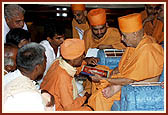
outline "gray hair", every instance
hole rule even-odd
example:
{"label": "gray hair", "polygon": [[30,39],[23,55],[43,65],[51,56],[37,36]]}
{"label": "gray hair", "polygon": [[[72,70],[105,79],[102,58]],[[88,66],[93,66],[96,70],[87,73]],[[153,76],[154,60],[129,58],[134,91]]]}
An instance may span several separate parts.
{"label": "gray hair", "polygon": [[9,18],[9,19],[13,17],[18,16],[19,13],[22,13],[24,15],[25,14],[25,10],[20,6],[16,4],[9,4],[11,5],[7,5],[5,8],[4,13],[5,18]]}
{"label": "gray hair", "polygon": [[14,60],[9,57],[4,57],[4,66],[11,65],[9,66],[14,66]]}
{"label": "gray hair", "polygon": [[41,64],[43,64],[44,58],[45,48],[41,45],[37,43],[33,42],[32,42],[30,43],[29,43],[25,45],[18,50],[17,59],[17,61],[16,61],[18,69],[21,68],[25,69],[26,70],[31,72],[32,71],[33,71],[36,66],[36,65]]}

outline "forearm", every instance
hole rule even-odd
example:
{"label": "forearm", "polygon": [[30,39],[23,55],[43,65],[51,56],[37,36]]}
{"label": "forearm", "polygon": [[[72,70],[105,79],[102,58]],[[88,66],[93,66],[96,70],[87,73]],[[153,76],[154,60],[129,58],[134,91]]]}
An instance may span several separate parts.
{"label": "forearm", "polygon": [[112,85],[123,85],[121,86],[126,85],[130,83],[134,82],[135,81],[130,79],[124,78],[110,78],[106,80]]}

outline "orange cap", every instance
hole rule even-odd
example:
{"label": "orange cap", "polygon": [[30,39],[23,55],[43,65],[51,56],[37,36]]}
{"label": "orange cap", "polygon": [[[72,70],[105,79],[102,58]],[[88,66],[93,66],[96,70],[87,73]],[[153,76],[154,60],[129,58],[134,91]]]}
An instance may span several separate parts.
{"label": "orange cap", "polygon": [[121,31],[122,32],[129,33],[133,32],[137,32],[138,30],[142,29],[143,25],[142,24],[141,14],[139,13],[135,13],[131,14],[124,16],[118,18],[119,27]]}
{"label": "orange cap", "polygon": [[89,11],[88,15],[88,19],[90,23],[92,26],[103,25],[106,23],[106,13],[104,9],[100,8],[96,9],[94,9]]}
{"label": "orange cap", "polygon": [[71,4],[72,11],[73,10],[85,10],[85,4]]}
{"label": "orange cap", "polygon": [[63,58],[68,59],[74,59],[79,57],[84,53],[85,49],[84,40],[76,39],[67,39],[61,44],[60,48],[61,54]]}

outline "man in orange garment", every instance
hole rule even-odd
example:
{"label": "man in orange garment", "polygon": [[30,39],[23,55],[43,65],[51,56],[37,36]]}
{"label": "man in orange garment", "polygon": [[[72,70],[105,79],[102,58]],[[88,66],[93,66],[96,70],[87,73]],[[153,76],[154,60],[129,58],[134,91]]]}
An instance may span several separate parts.
{"label": "man in orange garment", "polygon": [[89,27],[89,26],[87,18],[87,12],[85,8],[85,4],[72,4],[71,6],[74,17],[72,23],[73,38],[78,38],[82,39],[83,37],[83,35],[84,31],[85,31],[90,28]]}
{"label": "man in orange garment", "polygon": [[84,58],[84,53],[85,49],[84,45],[84,41],[79,39],[66,39],[61,45],[60,49],[62,58],[58,58],[51,66],[46,75],[41,85],[41,89],[47,90],[50,93],[54,96],[55,100],[55,110],[58,111],[90,111],[91,109],[89,106],[83,105],[85,102],[87,98],[87,96],[80,97],[78,94],[78,92],[75,81],[74,75],[75,75],[77,71],[77,67],[80,67]]}
{"label": "man in orange garment", "polygon": [[162,42],[163,40],[164,42],[164,35],[162,31],[163,29],[164,24],[162,20],[160,19],[160,15],[159,15],[161,10],[164,10],[163,6],[162,8],[163,4],[162,5],[160,4],[146,4],[145,6],[145,10],[141,12],[143,22],[144,28],[144,32],[148,35],[152,36],[156,41],[158,43]]}
{"label": "man in orange garment", "polygon": [[[126,16],[120,17],[118,19],[120,29],[122,33],[122,40],[126,43],[127,47],[119,63],[119,66],[113,70],[113,71],[110,78],[100,78],[98,75],[91,77],[93,80],[97,80],[101,82],[106,83],[105,82],[101,80],[105,80],[109,82],[111,85],[103,89],[102,90],[102,91],[98,93],[92,94],[88,101],[88,104],[96,110],[97,105],[109,105],[108,108],[113,104],[114,100],[120,100],[120,90],[122,85],[126,85],[133,82],[137,81],[137,82],[141,81],[145,82],[146,81],[150,81],[154,82],[158,81],[159,75],[162,73],[164,60],[164,55],[163,48],[158,44],[154,41],[152,37],[145,34],[144,34],[142,22],[141,15],[140,13],[135,13]],[[101,100],[105,99],[106,97],[108,101],[101,101]]]}
{"label": "man in orange garment", "polygon": [[119,32],[117,28],[108,27],[106,21],[106,14],[105,9],[97,8],[99,9],[94,9],[89,11],[88,15],[88,19],[91,26],[89,30],[85,31],[84,34],[83,38],[85,41],[85,48],[86,48],[85,52],[87,52],[89,48],[97,48],[102,49],[109,48],[124,49],[125,47],[121,42],[121,37]]}

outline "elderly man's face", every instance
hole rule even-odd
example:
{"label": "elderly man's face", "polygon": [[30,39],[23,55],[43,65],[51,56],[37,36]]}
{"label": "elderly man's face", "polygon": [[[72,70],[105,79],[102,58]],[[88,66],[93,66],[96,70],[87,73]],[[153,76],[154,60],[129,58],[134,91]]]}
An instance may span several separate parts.
{"label": "elderly man's face", "polygon": [[[16,56],[17,56],[18,48],[6,48],[4,49],[4,56],[5,58],[11,58],[13,61],[14,62],[14,65],[13,66],[11,65],[10,68],[8,68],[8,70],[7,70],[9,72],[9,71],[13,71],[16,70]],[[10,69],[10,70],[9,70]]]}
{"label": "elderly man's face", "polygon": [[136,47],[137,43],[138,42],[134,39],[136,39],[133,33],[122,33],[122,40],[126,45],[128,47]]}
{"label": "elderly man's face", "polygon": [[99,39],[103,37],[107,30],[106,24],[103,25],[93,26],[92,27],[92,32],[95,38],[95,39]]}
{"label": "elderly man's face", "polygon": [[23,28],[24,24],[24,15],[22,13],[18,13],[18,15],[13,17],[9,19],[10,18],[6,18],[7,25],[8,25],[10,29],[17,28]]}
{"label": "elderly man's face", "polygon": [[86,17],[84,13],[84,11],[76,10],[77,11],[73,11],[74,19],[78,22],[76,23],[81,24],[85,23],[86,19]]}
{"label": "elderly man's face", "polygon": [[82,64],[83,60],[85,56],[84,52],[80,57],[77,58],[72,60],[73,64],[73,67],[80,67]]}
{"label": "elderly man's face", "polygon": [[148,15],[157,15],[160,9],[160,5],[158,4],[159,5],[148,4],[147,3],[146,8]]}

